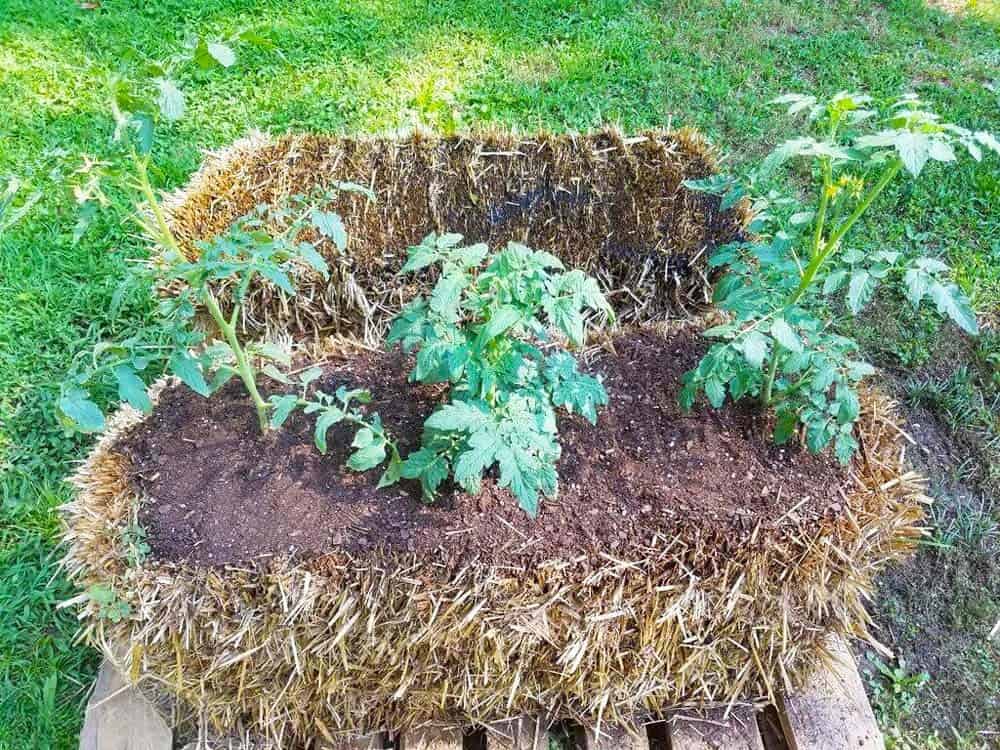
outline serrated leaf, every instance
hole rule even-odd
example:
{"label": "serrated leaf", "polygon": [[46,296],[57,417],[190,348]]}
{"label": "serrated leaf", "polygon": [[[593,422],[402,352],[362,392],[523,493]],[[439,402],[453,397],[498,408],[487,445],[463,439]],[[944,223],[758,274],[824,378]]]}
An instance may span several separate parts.
{"label": "serrated leaf", "polygon": [[231,67],[235,63],[236,59],[234,51],[227,45],[217,42],[209,42],[206,46],[207,52],[216,63],[225,68]]}
{"label": "serrated leaf", "polygon": [[348,239],[347,231],[340,215],[336,212],[322,211],[318,209],[314,209],[311,213],[310,219],[318,231],[324,236],[331,239],[338,249],[342,252],[346,250]]}
{"label": "serrated leaf", "polygon": [[362,472],[367,471],[382,463],[385,459],[387,454],[385,440],[378,439],[368,443],[354,451],[349,458],[347,463],[348,467],[355,471]]}
{"label": "serrated leaf", "polygon": [[183,94],[171,80],[164,78],[160,78],[157,83],[159,89],[158,100],[158,105],[161,113],[164,118],[169,121],[175,121],[183,117],[185,109],[185,102]]}
{"label": "serrated leaf", "polygon": [[847,295],[847,304],[852,313],[857,315],[871,299],[878,284],[878,280],[871,275],[868,270],[863,269],[852,272]]}
{"label": "serrated leaf", "polygon": [[592,424],[596,424],[597,418],[597,407],[606,405],[608,401],[608,395],[601,382],[589,375],[576,372],[570,377],[561,379],[552,392],[553,405],[565,407],[571,413],[575,412],[581,414]]}
{"label": "serrated leaf", "polygon": [[468,280],[468,276],[464,272],[456,271],[444,275],[439,278],[433,289],[429,301],[430,309],[448,321],[456,320],[462,292]]}
{"label": "serrated leaf", "polygon": [[851,424],[857,419],[860,413],[860,404],[857,395],[853,389],[842,386],[838,386],[836,394],[837,412],[837,420],[840,425]]}
{"label": "serrated leaf", "polygon": [[707,379],[704,384],[704,391],[711,405],[715,408],[720,408],[725,401],[726,391],[723,382],[713,375]]}
{"label": "serrated leaf", "polygon": [[771,324],[771,334],[778,343],[785,349],[792,352],[801,352],[803,348],[802,342],[799,336],[783,318],[775,318]]}
{"label": "serrated leaf", "polygon": [[298,403],[298,398],[293,394],[288,394],[284,395],[273,395],[268,399],[271,406],[271,414],[269,423],[272,428],[279,428],[283,425]]}
{"label": "serrated leaf", "polygon": [[847,280],[849,273],[846,269],[838,269],[829,273],[824,280],[822,292],[825,296],[833,293],[840,289]]}
{"label": "serrated leaf", "polygon": [[497,337],[507,332],[510,328],[518,323],[521,319],[521,314],[517,307],[509,305],[503,306],[494,311],[490,318],[482,329],[479,336],[479,345],[482,346]]}
{"label": "serrated leaf", "polygon": [[395,484],[402,476],[402,462],[394,450],[386,469],[381,476],[377,485],[377,490]]}
{"label": "serrated leaf", "polygon": [[904,282],[906,289],[906,298],[914,308],[917,308],[929,290],[930,284],[932,280],[927,274],[918,268],[909,268],[904,275]]}
{"label": "serrated leaf", "polygon": [[925,134],[906,131],[897,133],[893,144],[904,166],[914,177],[918,176],[930,157],[930,140]]}
{"label": "serrated leaf", "polygon": [[778,445],[782,445],[788,442],[791,437],[795,434],[798,422],[796,414],[790,411],[784,411],[778,415],[775,423],[775,427],[773,436],[775,441]]}
{"label": "serrated leaf", "polygon": [[291,362],[291,353],[286,349],[273,343],[266,342],[252,345],[248,347],[253,354],[270,360],[279,362],[286,366],[290,366]]}
{"label": "serrated leaf", "polygon": [[301,242],[297,247],[297,253],[308,265],[321,274],[324,279],[329,279],[329,274],[328,265],[324,257],[318,252],[313,244],[308,242]]}
{"label": "serrated leaf", "polygon": [[837,437],[835,443],[835,454],[839,462],[844,465],[849,464],[851,459],[858,447],[857,441],[850,432],[840,432]]}
{"label": "serrated leaf", "polygon": [[737,345],[747,362],[752,367],[756,369],[760,369],[768,352],[768,338],[756,330],[752,330],[741,338]]}
{"label": "serrated leaf", "polygon": [[81,389],[74,388],[67,391],[62,395],[57,403],[60,413],[71,421],[74,427],[80,431],[89,433],[102,431],[105,426],[105,418],[97,404],[90,400],[87,393]]}
{"label": "serrated leaf", "polygon": [[289,296],[295,296],[295,290],[291,280],[285,272],[276,266],[270,265],[264,265],[258,268],[261,274]]}
{"label": "serrated leaf", "polygon": [[413,479],[418,479],[421,483],[424,499],[428,501],[433,501],[436,490],[449,474],[450,463],[447,456],[424,446],[419,450],[409,454],[403,463],[401,469],[401,475],[406,478]]}
{"label": "serrated leaf", "polygon": [[856,382],[875,373],[875,370],[873,366],[866,362],[859,360],[849,360],[847,364],[847,374],[849,379]]}
{"label": "serrated leaf", "polygon": [[314,381],[321,377],[323,373],[322,367],[318,366],[314,366],[305,370],[298,374],[298,378],[303,387],[306,388]]}
{"label": "serrated leaf", "polygon": [[435,263],[443,258],[440,253],[433,245],[421,244],[408,247],[408,259],[399,273],[409,273],[418,271]]}
{"label": "serrated leaf", "polygon": [[455,481],[471,494],[478,494],[483,472],[493,464],[501,443],[498,435],[493,430],[481,430],[470,437],[467,450],[460,453],[454,463],[454,471]]}
{"label": "serrated leaf", "polygon": [[489,417],[483,409],[471,403],[463,401],[454,401],[438,408],[425,422],[425,428],[446,431],[473,432],[489,423]]}
{"label": "serrated leaf", "polygon": [[335,406],[330,406],[325,408],[317,419],[314,432],[314,442],[318,449],[322,454],[326,454],[327,450],[327,433],[329,428],[343,420],[345,414],[342,410]]}
{"label": "serrated leaf", "polygon": [[147,393],[146,386],[129,364],[118,364],[112,370],[117,382],[119,398],[147,414],[152,410],[152,403]]}
{"label": "serrated leaf", "polygon": [[929,293],[935,303],[940,314],[949,318],[963,330],[971,335],[976,335],[979,331],[978,322],[969,300],[958,286],[952,283],[946,285],[934,280],[930,286]]}
{"label": "serrated leaf", "polygon": [[211,392],[210,388],[197,361],[182,351],[175,351],[171,356],[168,362],[168,369],[190,388],[202,396],[209,396]]}

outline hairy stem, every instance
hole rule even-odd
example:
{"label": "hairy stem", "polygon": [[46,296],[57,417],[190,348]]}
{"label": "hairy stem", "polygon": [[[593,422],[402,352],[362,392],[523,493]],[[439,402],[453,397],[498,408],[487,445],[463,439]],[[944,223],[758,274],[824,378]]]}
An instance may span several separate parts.
{"label": "hairy stem", "polygon": [[236,334],[235,327],[227,321],[216,299],[210,290],[206,287],[202,293],[203,302],[219,328],[233,352],[236,359],[236,369],[248,392],[255,407],[262,433],[266,433],[270,428],[268,418],[269,405],[261,396],[256,384],[254,371]]}
{"label": "hairy stem", "polygon": [[[790,295],[781,308],[786,309],[798,303],[812,284],[826,260],[837,250],[840,240],[866,211],[874,200],[900,171],[903,165],[901,160],[897,158],[890,163],[876,183],[857,205],[852,213],[835,229],[825,243],[822,242],[822,228],[819,224],[820,217],[816,218],[818,229],[814,239],[815,244],[812,258],[803,273],[799,286]],[[771,405],[773,398],[773,387],[777,372],[779,347],[776,345],[762,391],[761,402],[765,408]],[[821,197],[821,210],[825,217],[825,202]],[[829,178],[824,170],[824,189]]]}
{"label": "hairy stem", "polygon": [[139,187],[153,215],[159,235],[156,239],[162,244],[179,255],[182,255],[180,247],[173,233],[170,229],[162,209],[149,178],[146,159],[140,157],[133,150],[133,159],[135,164]]}

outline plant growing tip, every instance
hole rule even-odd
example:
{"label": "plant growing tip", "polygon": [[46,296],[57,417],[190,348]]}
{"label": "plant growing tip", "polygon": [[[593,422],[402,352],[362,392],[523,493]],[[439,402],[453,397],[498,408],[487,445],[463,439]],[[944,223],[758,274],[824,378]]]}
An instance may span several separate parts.
{"label": "plant growing tip", "polygon": [[461,245],[461,234],[430,235],[409,250],[403,274],[436,267],[438,278],[429,296],[414,299],[394,320],[386,342],[417,353],[410,381],[450,384],[449,399],[425,421],[421,448],[407,456],[398,469],[401,477],[419,480],[426,500],[433,501],[442,483],[450,476],[463,490],[478,494],[483,473],[497,466],[500,486],[509,488],[525,511],[534,517],[538,511],[539,495],[554,496],[559,486],[554,464],[560,455],[555,410],[558,406],[596,423],[598,408],[608,403],[602,382],[578,370],[576,359],[565,350],[543,351],[551,325],[574,347],[584,344],[587,310],[610,322],[615,316],[594,279],[577,270],[565,271],[556,256],[512,242],[492,255],[485,244]]}
{"label": "plant growing tip", "polygon": [[[857,447],[853,428],[859,412],[856,384],[874,369],[857,358],[857,343],[830,330],[834,312],[829,299],[846,287],[845,307],[856,315],[870,302],[885,280],[902,281],[906,297],[915,308],[929,297],[942,315],[973,336],[979,329],[969,301],[956,284],[948,280],[948,266],[939,260],[883,249],[867,252],[845,247],[846,236],[885,190],[901,173],[917,178],[930,162],[952,162],[960,147],[978,161],[987,149],[1000,153],[1000,144],[993,135],[945,123],[912,94],[900,98],[880,119],[868,96],[843,92],[824,102],[807,95],[787,94],[772,101],[788,107],[789,115],[806,114],[815,134],[789,140],[775,149],[744,185],[732,178],[719,177],[685,183],[689,188],[716,194],[730,205],[748,195],[790,158],[807,158],[817,166],[816,207],[808,210],[789,199],[755,198],[756,219],[750,225],[760,239],[724,245],[710,257],[709,266],[724,271],[714,290],[714,303],[731,315],[731,321],[703,332],[716,340],[697,367],[686,374],[679,402],[689,410],[698,394],[704,393],[714,408],[730,398],[756,397],[762,409],[774,408],[776,415],[775,440],[783,444],[802,428],[808,449],[817,453],[833,441],[837,457],[846,464]],[[869,122],[881,122],[882,128],[873,134],[860,132]]]}

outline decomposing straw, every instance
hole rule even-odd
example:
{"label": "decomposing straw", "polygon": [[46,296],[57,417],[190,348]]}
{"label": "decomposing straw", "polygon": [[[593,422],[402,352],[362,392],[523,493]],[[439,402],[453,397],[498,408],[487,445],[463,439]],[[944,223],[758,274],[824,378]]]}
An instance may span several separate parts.
{"label": "decomposing straw", "polygon": [[440,137],[417,132],[397,138],[290,135],[276,138],[255,134],[207,156],[204,165],[184,189],[165,200],[169,222],[187,254],[195,255],[198,242],[212,239],[258,204],[276,205],[288,197],[346,180],[366,186],[377,195],[373,203],[359,193],[344,192],[328,207],[343,215],[350,240],[343,254],[325,240],[318,245],[332,267],[328,281],[302,267],[294,300],[266,281],[254,286],[246,303],[242,326],[251,333],[291,332],[298,337],[337,332],[379,342],[389,316],[417,290],[398,276],[407,248],[432,231],[462,233],[470,241],[485,241],[495,248],[512,239],[554,253],[568,265],[597,275],[624,321],[653,321],[682,316],[705,306],[711,298],[707,258],[716,246],[741,236],[749,212],[745,203],[721,212],[720,198],[686,189],[681,182],[713,174],[716,162],[710,145],[693,130],[651,131],[628,139],[614,129],[587,135],[536,134],[530,137],[495,130],[468,136]]}

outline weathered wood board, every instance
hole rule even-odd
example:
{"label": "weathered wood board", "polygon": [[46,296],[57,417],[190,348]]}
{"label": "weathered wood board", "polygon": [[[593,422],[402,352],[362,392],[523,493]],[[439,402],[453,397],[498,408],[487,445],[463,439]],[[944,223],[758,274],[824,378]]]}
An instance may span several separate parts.
{"label": "weathered wood board", "polygon": [[864,686],[849,648],[841,638],[830,640],[829,646],[833,659],[829,666],[817,669],[802,688],[781,700],[778,707],[786,739],[791,750],[833,750],[837,748],[856,750],[883,750],[885,745],[866,695]]}

